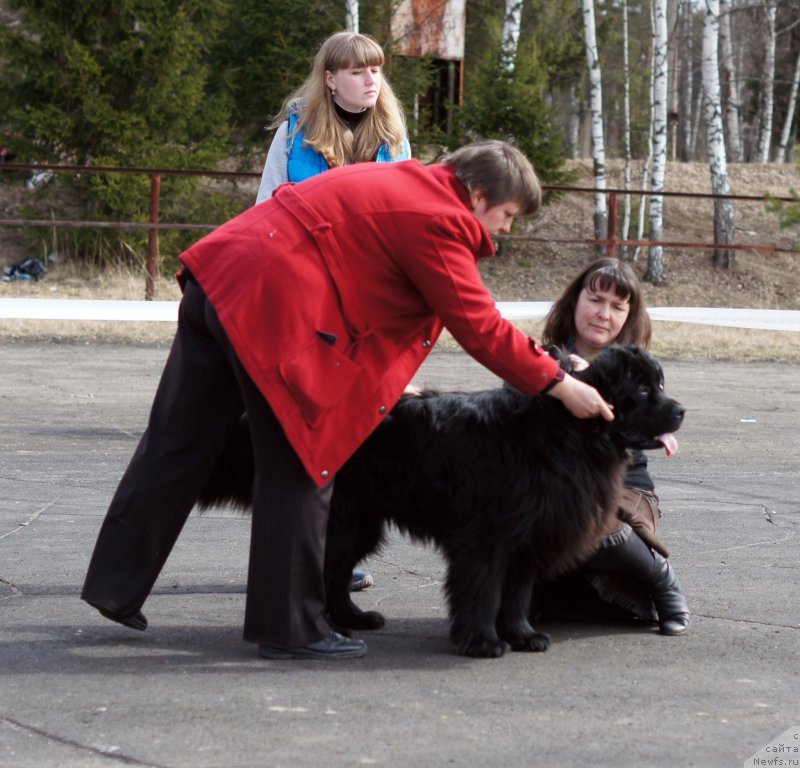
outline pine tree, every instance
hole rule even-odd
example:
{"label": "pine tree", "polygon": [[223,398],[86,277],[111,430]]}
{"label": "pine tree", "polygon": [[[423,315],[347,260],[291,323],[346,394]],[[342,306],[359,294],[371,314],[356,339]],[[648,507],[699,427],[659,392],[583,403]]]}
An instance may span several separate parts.
{"label": "pine tree", "polygon": [[56,0],[18,0],[14,5],[22,11],[22,27],[3,30],[0,42],[6,63],[2,86],[9,111],[4,122],[27,139],[26,154],[36,159],[79,163],[142,164],[175,162],[177,167],[213,161],[225,146],[228,113],[223,99],[209,100],[205,91],[209,68],[204,60],[227,0],[162,0],[146,3],[133,0],[75,0],[69,4]]}
{"label": "pine tree", "polygon": [[[207,91],[209,65],[205,59],[229,0],[72,0],[16,0],[12,6],[20,13],[21,25],[0,30],[0,56],[5,62],[0,88],[0,101],[5,107],[2,130],[14,132],[20,159],[83,165],[186,168],[211,167],[226,153],[229,130],[228,107],[225,97],[210,97]],[[81,219],[147,220],[149,208],[149,178],[135,175],[86,174],[77,179],[62,177],[77,195]],[[160,190],[163,217],[198,206],[195,180],[166,176]],[[138,238],[127,235],[128,246]]]}
{"label": "pine tree", "polygon": [[[253,146],[259,162],[263,162],[270,138],[265,128],[278,112],[285,98],[303,83],[310,71],[313,58],[322,42],[331,34],[345,27],[345,3],[321,0],[235,0],[226,16],[226,23],[210,54],[214,67],[211,77],[212,91],[229,96],[232,102],[232,118],[236,143]],[[371,32],[361,18],[361,32]]]}
{"label": "pine tree", "polygon": [[542,59],[537,41],[523,31],[518,42],[513,66],[509,68],[508,56],[503,45],[502,33],[503,19],[501,14],[480,17],[482,40],[467,47],[472,55],[466,67],[464,104],[458,115],[458,129],[452,138],[454,145],[478,138],[499,138],[512,140],[532,161],[541,177],[552,184],[566,179],[563,172],[563,138],[555,117],[555,111],[545,100],[549,71]]}

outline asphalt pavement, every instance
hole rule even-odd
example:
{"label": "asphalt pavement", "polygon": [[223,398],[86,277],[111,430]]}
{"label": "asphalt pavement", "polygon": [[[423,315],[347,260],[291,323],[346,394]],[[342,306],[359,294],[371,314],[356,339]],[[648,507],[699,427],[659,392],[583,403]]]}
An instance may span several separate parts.
{"label": "asphalt pavement", "polygon": [[[166,347],[83,343],[1,342],[0,365],[0,763],[3,768],[108,768],[121,765],[163,768],[303,768],[307,766],[520,766],[738,766],[782,734],[800,726],[800,572],[797,555],[800,520],[800,366],[783,364],[665,361],[667,389],[689,408],[676,457],[650,455],[664,514],[662,532],[694,613],[688,635],[673,639],[641,626],[565,622],[538,625],[554,639],[548,652],[479,660],[458,656],[449,642],[442,589],[443,562],[438,553],[395,535],[384,552],[366,563],[377,584],[356,599],[388,616],[384,630],[363,635],[370,646],[366,658],[342,661],[265,661],[241,638],[249,528],[247,519],[224,509],[191,516],[145,608],[151,626],[142,634],[104,620],[77,597],[108,502],[140,436],[166,354]],[[473,390],[496,385],[496,379],[460,352],[434,352],[414,383],[444,389]],[[797,766],[798,752],[776,756]]]}

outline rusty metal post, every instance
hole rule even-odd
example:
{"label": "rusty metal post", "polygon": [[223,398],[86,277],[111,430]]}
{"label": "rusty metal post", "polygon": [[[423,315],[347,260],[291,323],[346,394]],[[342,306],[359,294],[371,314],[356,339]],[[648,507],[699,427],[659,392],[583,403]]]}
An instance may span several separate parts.
{"label": "rusty metal post", "polygon": [[[155,298],[158,273],[158,229],[154,226],[150,227],[148,241],[148,253],[146,265],[146,284],[145,299],[149,301]],[[151,225],[157,225],[159,216],[160,188],[161,175],[156,173],[151,175],[150,214],[149,220]]]}
{"label": "rusty metal post", "polygon": [[617,194],[613,191],[609,193],[608,220],[608,229],[607,233],[608,247],[607,254],[609,258],[616,258],[616,249],[617,203]]}

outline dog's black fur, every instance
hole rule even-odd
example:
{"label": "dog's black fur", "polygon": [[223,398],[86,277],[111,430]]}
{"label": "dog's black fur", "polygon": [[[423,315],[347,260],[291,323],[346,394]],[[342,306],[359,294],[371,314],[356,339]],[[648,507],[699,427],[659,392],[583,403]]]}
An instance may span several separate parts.
{"label": "dog's black fur", "polygon": [[[615,502],[629,458],[628,448],[653,449],[661,446],[656,437],[679,428],[685,409],[664,393],[661,366],[645,351],[635,347],[612,346],[601,353],[587,369],[573,375],[595,387],[614,408],[615,421],[575,419],[554,396],[529,396],[509,387],[474,393],[428,393],[404,398],[336,476],[328,531],[325,567],[329,615],[336,626],[343,629],[376,629],[385,623],[381,613],[361,611],[350,599],[349,584],[353,567],[384,544],[388,523],[417,540],[436,544],[447,560],[446,592],[451,618],[450,637],[463,655],[494,657],[508,650],[544,651],[549,645],[549,636],[535,632],[528,620],[533,583],[570,570],[591,553],[617,511]],[[199,502],[202,507],[225,503],[246,508],[251,503],[253,460],[245,418],[209,478]]]}

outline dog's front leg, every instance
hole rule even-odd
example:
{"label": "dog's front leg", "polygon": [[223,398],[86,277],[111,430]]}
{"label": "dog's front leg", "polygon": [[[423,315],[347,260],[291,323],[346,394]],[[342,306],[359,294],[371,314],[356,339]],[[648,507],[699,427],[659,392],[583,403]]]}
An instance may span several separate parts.
{"label": "dog's front leg", "polygon": [[522,563],[510,565],[506,576],[497,623],[497,630],[499,637],[508,642],[514,651],[532,651],[537,652],[546,651],[550,645],[550,637],[546,634],[536,632],[528,620],[528,614],[533,588],[533,578]]}
{"label": "dog's front leg", "polygon": [[499,657],[509,650],[509,644],[497,636],[496,621],[501,601],[503,565],[493,560],[486,560],[477,550],[450,555],[446,589],[451,617],[450,636],[461,654],[476,657]]}

